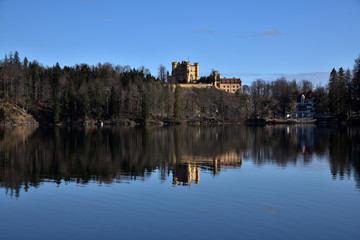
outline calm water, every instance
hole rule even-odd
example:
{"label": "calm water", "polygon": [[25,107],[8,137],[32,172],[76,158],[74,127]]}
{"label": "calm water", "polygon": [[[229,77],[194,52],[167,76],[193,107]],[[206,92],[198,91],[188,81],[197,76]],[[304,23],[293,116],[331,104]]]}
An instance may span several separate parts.
{"label": "calm water", "polygon": [[172,127],[140,129],[124,128],[0,128],[0,239],[204,239],[360,239],[360,130],[356,128],[335,128],[293,127],[256,127]]}

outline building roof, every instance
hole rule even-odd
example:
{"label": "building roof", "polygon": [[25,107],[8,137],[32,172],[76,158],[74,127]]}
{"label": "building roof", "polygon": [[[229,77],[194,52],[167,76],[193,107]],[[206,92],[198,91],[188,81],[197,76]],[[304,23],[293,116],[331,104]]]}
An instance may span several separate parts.
{"label": "building roof", "polygon": [[241,84],[241,79],[239,78],[237,78],[233,77],[235,78],[221,78],[220,81],[222,84],[228,84],[232,83]]}
{"label": "building roof", "polygon": [[308,90],[305,92],[303,92],[299,94],[297,98],[297,102],[301,102],[301,98],[308,99],[310,99],[317,96],[319,94],[316,92],[311,91],[313,90]]}

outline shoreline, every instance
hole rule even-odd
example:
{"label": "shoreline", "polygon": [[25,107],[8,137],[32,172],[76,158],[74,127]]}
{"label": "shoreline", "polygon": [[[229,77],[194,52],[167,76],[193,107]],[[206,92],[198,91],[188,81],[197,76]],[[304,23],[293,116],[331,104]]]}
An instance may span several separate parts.
{"label": "shoreline", "polygon": [[234,125],[255,126],[288,125],[305,125],[328,126],[360,126],[360,118],[344,119],[335,119],[337,118],[323,119],[308,118],[298,119],[252,119],[230,120],[207,118],[202,119],[182,120],[177,121],[173,120],[154,120],[146,122],[140,119],[126,119],[97,121],[93,120],[89,120],[81,122],[63,122],[55,124],[53,123],[40,123],[36,122],[28,123],[20,122],[22,123],[0,123],[0,127],[22,127],[26,126],[28,127],[53,126],[66,127],[68,126],[73,127],[78,126],[87,127],[96,126],[100,127],[105,126],[137,127],[154,126],[172,126],[176,125],[189,126],[215,126]]}

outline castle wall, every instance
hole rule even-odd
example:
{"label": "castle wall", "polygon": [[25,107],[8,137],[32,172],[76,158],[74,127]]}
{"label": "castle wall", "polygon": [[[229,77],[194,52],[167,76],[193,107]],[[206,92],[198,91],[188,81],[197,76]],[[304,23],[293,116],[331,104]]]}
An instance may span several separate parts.
{"label": "castle wall", "polygon": [[241,91],[241,89],[242,83],[240,78],[221,78],[221,74],[217,74],[217,72],[215,71],[213,71],[213,75],[215,84],[215,86],[221,90],[231,93],[235,93],[237,91]]}
{"label": "castle wall", "polygon": [[227,92],[234,93],[240,89],[241,92],[241,84],[237,83],[222,84],[221,82],[219,89],[220,87],[220,90],[222,90]]}
{"label": "castle wall", "polygon": [[178,84],[180,87],[185,88],[192,88],[205,89],[203,88],[213,87],[213,85],[211,84]]}

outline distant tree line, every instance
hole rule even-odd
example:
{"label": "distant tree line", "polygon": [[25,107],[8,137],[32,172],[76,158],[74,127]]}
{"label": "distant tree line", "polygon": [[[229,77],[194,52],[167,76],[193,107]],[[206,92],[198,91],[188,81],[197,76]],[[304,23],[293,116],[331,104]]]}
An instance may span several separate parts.
{"label": "distant tree line", "polygon": [[58,63],[51,67],[44,67],[36,61],[31,62],[25,57],[23,61],[20,60],[18,52],[8,54],[0,63],[0,98],[4,101],[9,101],[33,114],[44,112],[48,115],[47,120],[56,123],[62,121],[75,121],[84,120],[88,118],[97,119],[103,118],[108,119],[115,118],[121,115],[128,115],[148,119],[150,114],[173,117],[174,96],[173,89],[163,84],[165,76],[163,66],[161,70],[160,80],[151,75],[149,70],[144,67],[136,69],[121,65],[114,66],[108,63],[91,66],[84,64],[76,65],[72,67],[64,66],[62,69]]}
{"label": "distant tree line", "polygon": [[[17,51],[6,55],[0,62],[0,103],[10,102],[17,106],[22,108],[42,121],[52,123],[82,121],[89,119],[103,119],[136,118],[146,122],[154,119],[176,121],[206,118],[217,119],[230,119],[234,120],[252,118],[265,118],[279,116],[283,116],[287,113],[295,113],[297,98],[300,93],[309,90],[316,92],[316,113],[330,113],[344,115],[349,115],[360,110],[360,57],[356,59],[353,71],[340,69],[332,69],[327,87],[319,86],[314,87],[310,81],[304,80],[298,82],[294,80],[290,81],[283,77],[271,82],[267,82],[260,79],[253,81],[250,86],[244,85],[241,92],[234,94],[227,93],[214,88],[202,89],[188,89],[176,87],[176,84],[170,84],[167,80],[168,73],[164,66],[160,64],[157,78],[151,74],[144,66],[137,69],[128,66],[114,65],[107,63],[90,66],[86,64],[79,64],[71,67],[65,66],[62,69],[58,63],[51,67],[45,67],[36,61],[30,61],[25,57],[22,62]],[[206,77],[201,77],[201,83],[212,83],[214,78],[210,75]],[[0,104],[0,116],[1,120],[7,113]]]}
{"label": "distant tree line", "polygon": [[299,82],[295,80],[289,81],[283,77],[271,82],[267,82],[260,79],[253,81],[251,86],[243,85],[243,94],[249,95],[252,103],[251,106],[252,117],[259,118],[263,118],[271,116],[280,115],[285,116],[285,113],[295,113],[298,95],[307,91],[312,91],[316,98],[315,108],[317,113],[324,114],[331,114],[349,116],[360,111],[360,57],[355,60],[354,69],[345,71],[340,67],[338,71],[334,69],[331,71],[328,84],[325,87],[320,85],[315,87],[309,80],[303,80]]}

